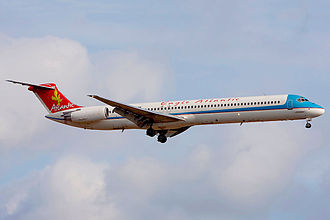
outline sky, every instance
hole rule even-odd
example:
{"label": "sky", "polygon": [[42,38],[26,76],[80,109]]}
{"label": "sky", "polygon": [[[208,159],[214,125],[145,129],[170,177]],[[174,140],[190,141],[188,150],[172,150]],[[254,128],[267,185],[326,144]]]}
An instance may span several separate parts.
{"label": "sky", "polygon": [[[0,0],[0,98],[2,102],[0,110],[0,219],[162,219],[166,220],[221,219],[330,219],[330,148],[329,144],[330,118],[327,112],[329,104],[330,58],[330,2],[325,0],[307,1],[262,0],[248,1],[239,0],[227,1],[206,0],[160,1],[83,1]],[[89,106],[101,104],[85,95],[96,94],[126,103],[275,94],[299,94],[324,107],[327,113],[312,121],[312,129],[305,129],[305,121],[295,121],[221,125],[195,126],[162,145],[141,130],[111,131],[92,131],[69,127],[48,120],[44,117],[47,113],[35,96],[24,87],[6,83],[6,78],[34,83],[55,82],[63,94],[76,104]]]}

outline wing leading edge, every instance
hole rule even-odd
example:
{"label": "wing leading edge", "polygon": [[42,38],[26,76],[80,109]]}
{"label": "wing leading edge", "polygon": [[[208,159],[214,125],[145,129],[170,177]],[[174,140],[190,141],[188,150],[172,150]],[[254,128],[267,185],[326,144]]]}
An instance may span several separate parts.
{"label": "wing leading edge", "polygon": [[164,123],[171,122],[184,121],[184,119],[174,116],[150,111],[130,105],[124,104],[118,102],[103,98],[99,96],[95,95],[88,95],[88,96],[96,99],[102,102],[111,106],[115,107],[113,111],[126,118],[136,124],[140,127],[144,127],[146,125],[150,125],[153,123]]}

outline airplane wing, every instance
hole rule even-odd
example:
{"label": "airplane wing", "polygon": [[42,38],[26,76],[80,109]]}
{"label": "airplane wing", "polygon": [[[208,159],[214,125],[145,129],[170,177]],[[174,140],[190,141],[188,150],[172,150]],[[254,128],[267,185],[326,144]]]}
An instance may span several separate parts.
{"label": "airplane wing", "polygon": [[168,132],[166,134],[167,137],[173,137],[185,131],[191,127],[192,126],[186,126],[188,127],[184,127],[177,129],[172,129],[168,130]]}
{"label": "airplane wing", "polygon": [[162,123],[171,122],[184,121],[184,119],[174,116],[166,114],[162,114],[157,112],[149,111],[141,108],[137,108],[137,107],[117,102],[103,98],[96,95],[88,95],[88,96],[96,99],[102,102],[111,106],[115,107],[113,111],[126,118],[136,124],[141,128],[145,126],[154,123]]}

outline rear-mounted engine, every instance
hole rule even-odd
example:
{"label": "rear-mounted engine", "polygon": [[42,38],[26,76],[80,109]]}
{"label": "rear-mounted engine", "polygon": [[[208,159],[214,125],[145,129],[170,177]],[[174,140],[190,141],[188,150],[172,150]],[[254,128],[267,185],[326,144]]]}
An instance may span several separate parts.
{"label": "rear-mounted engine", "polygon": [[100,107],[88,107],[82,108],[77,111],[72,112],[68,115],[66,115],[64,116],[66,120],[70,120],[74,122],[91,122],[95,121],[102,120],[106,119],[109,115],[109,110],[107,107],[103,107],[99,106]]}

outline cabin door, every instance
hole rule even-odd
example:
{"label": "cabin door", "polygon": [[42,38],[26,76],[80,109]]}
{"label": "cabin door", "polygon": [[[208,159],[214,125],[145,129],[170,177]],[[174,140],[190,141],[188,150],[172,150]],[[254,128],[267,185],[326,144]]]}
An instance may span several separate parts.
{"label": "cabin door", "polygon": [[287,105],[288,110],[292,110],[293,108],[293,100],[288,100]]}

